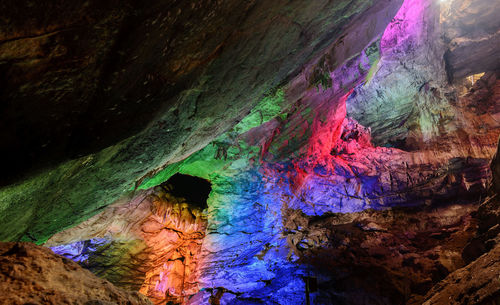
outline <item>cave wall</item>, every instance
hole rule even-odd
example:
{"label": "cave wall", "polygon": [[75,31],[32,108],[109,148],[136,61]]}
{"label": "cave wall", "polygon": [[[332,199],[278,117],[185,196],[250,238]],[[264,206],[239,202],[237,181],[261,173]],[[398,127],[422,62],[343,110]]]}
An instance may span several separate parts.
{"label": "cave wall", "polygon": [[[259,303],[298,304],[304,300],[305,276],[316,276],[320,289],[311,296],[317,304],[419,304],[426,300],[442,300],[437,282],[479,269],[468,264],[487,252],[494,257],[496,244],[489,242],[495,222],[496,201],[488,200],[473,218],[479,200],[486,195],[492,175],[495,186],[497,167],[490,167],[500,132],[500,80],[490,48],[498,49],[489,31],[493,44],[469,40],[467,48],[456,47],[470,31],[450,32],[456,25],[472,19],[488,23],[494,14],[486,1],[476,1],[458,0],[450,7],[432,0],[368,1],[267,2],[251,1],[244,7],[233,1],[189,4],[178,2],[148,6],[135,3],[102,8],[101,15],[78,18],[73,15],[52,17],[48,8],[46,20],[71,26],[67,28],[29,23],[14,26],[0,45],[6,56],[0,65],[11,76],[25,69],[37,74],[9,79],[1,96],[6,98],[6,115],[21,106],[31,113],[34,95],[42,102],[69,101],[77,119],[49,107],[56,119],[39,116],[44,123],[77,124],[49,131],[30,118],[28,126],[12,116],[3,121],[31,135],[10,149],[13,154],[30,143],[33,135],[40,141],[58,138],[45,152],[33,150],[27,161],[40,163],[39,167],[27,165],[25,180],[14,177],[0,189],[0,239],[5,240],[27,240],[47,245],[119,286],[144,293],[157,304],[254,304]],[[206,211],[158,187],[177,172],[202,178],[213,184]],[[77,56],[69,52],[78,46],[63,39],[77,35],[74,31],[96,20],[107,25],[81,38],[94,47]],[[487,72],[466,93],[451,81],[474,72]],[[476,45],[475,58],[488,58],[479,64],[461,57]],[[49,53],[24,54],[29,43]],[[94,90],[78,93],[95,79],[100,79]],[[58,63],[70,65],[73,72],[54,70]],[[86,12],[86,5],[75,3],[77,17]],[[91,64],[82,66],[78,56],[86,57]],[[50,154],[54,154],[54,165],[43,161]],[[97,4],[90,1],[88,10],[94,11]],[[62,94],[60,100],[52,100],[55,93]],[[20,161],[6,159],[13,167]],[[19,142],[20,134],[8,136]],[[451,14],[463,6],[462,14]]]}
{"label": "cave wall", "polygon": [[98,276],[106,279],[121,288],[139,292],[145,295],[157,305],[169,301],[177,303],[183,302],[186,295],[192,295],[198,292],[197,275],[199,264],[195,258],[201,250],[201,243],[205,235],[207,221],[200,208],[188,203],[184,197],[176,197],[168,187],[164,186],[137,195],[132,201],[118,202],[107,208],[104,212],[93,217],[73,228],[55,235],[46,243],[54,252],[78,262]]}
{"label": "cave wall", "polygon": [[[2,2],[3,23],[9,23],[2,39],[2,48],[9,50],[2,61],[3,75],[25,75],[17,77],[8,77],[1,95],[5,101],[2,122],[6,140],[2,144],[7,155],[3,162],[6,174],[0,193],[0,239],[5,240],[22,240],[42,243],[55,233],[87,219],[119,198],[127,195],[148,176],[204,147],[216,137],[231,128],[255,106],[264,94],[300,72],[300,67],[341,36],[342,30],[350,23],[375,13],[381,18],[371,18],[373,26],[367,27],[356,37],[362,42],[372,39],[399,7],[401,0],[373,1],[317,1],[306,4],[302,1],[288,2],[251,1],[242,6],[239,1],[196,3],[189,4],[182,2],[155,4],[124,3],[100,9],[97,2],[78,2],[65,8],[64,1],[21,8],[14,2]],[[59,95],[67,104],[60,111],[51,104],[46,106],[44,100]],[[78,42],[64,40],[65,35],[80,38],[92,48],[81,49]],[[9,24],[18,12],[27,11],[33,17]],[[34,54],[24,45],[31,45],[48,51]],[[37,73],[32,76],[15,72],[23,68]],[[29,106],[35,101],[44,106],[38,112]],[[87,34],[83,37],[74,32],[81,26]],[[354,54],[358,50],[346,50],[345,57]],[[60,70],[59,63],[68,65],[68,70]],[[101,12],[95,18],[88,10]],[[68,24],[68,31],[57,32]],[[43,160],[48,158],[55,164],[47,164]],[[81,88],[90,88],[82,95]],[[46,103],[57,103],[57,98]],[[27,147],[39,143],[40,147]]]}
{"label": "cave wall", "polygon": [[467,265],[453,272],[435,286],[426,294],[423,304],[465,304],[470,303],[481,304],[496,303],[500,298],[500,290],[498,286],[498,271],[500,263],[499,257],[500,245],[500,203],[498,189],[498,177],[499,157],[498,150],[491,163],[491,167],[493,174],[492,182],[489,188],[488,196],[481,203],[477,211],[476,217],[478,222],[474,235],[462,251],[462,256]]}
{"label": "cave wall", "polygon": [[148,305],[153,304],[149,299],[139,293],[126,291],[116,287],[108,281],[98,277],[70,260],[55,254],[47,248],[28,243],[0,242],[0,290],[2,294],[0,303],[12,305],[31,304],[48,304],[52,305],[61,304],[93,304]]}
{"label": "cave wall", "polygon": [[[462,95],[448,81],[445,69],[446,42],[438,43],[441,27],[438,4],[433,1],[408,0],[378,33],[367,38],[351,57],[342,57],[343,52],[358,35],[371,25],[370,20],[355,20],[347,28],[356,29],[339,38],[303,67],[302,72],[277,89],[269,93],[234,127],[183,161],[172,164],[139,182],[138,189],[147,190],[165,181],[177,172],[204,178],[212,182],[212,191],[208,200],[206,235],[197,256],[196,289],[185,292],[183,301],[188,304],[253,304],[259,302],[285,304],[300,303],[304,298],[305,285],[303,277],[313,275],[318,278],[320,290],[312,296],[317,304],[392,304],[397,303],[420,304],[431,287],[451,273],[469,263],[462,256],[462,250],[473,237],[476,221],[471,215],[477,208],[476,202],[486,193],[491,174],[489,163],[496,149],[500,127],[498,123],[499,80],[496,72],[487,72],[468,94]],[[91,230],[99,223],[86,224],[57,234],[49,241],[50,245],[72,242],[82,233],[85,240],[98,236]],[[168,272],[168,266],[159,272]]]}
{"label": "cave wall", "polygon": [[[449,47],[445,54],[445,59],[450,80],[456,80],[469,75],[491,70],[498,70],[500,67],[500,56],[497,51],[497,47],[500,42],[500,33],[498,29],[500,22],[496,16],[491,12],[498,12],[500,5],[499,1],[493,1],[487,4],[469,0],[458,0],[444,3],[441,15],[441,21],[443,25],[443,38]],[[481,57],[476,55],[481,53]]]}

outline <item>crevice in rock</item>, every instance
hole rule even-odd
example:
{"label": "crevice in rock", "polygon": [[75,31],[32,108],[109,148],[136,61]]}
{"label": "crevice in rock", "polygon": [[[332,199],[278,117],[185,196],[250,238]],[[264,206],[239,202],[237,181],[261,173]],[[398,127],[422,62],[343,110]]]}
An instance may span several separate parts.
{"label": "crevice in rock", "polygon": [[169,192],[176,197],[185,198],[187,202],[197,208],[204,209],[208,207],[207,202],[208,197],[212,189],[210,182],[202,178],[197,177],[193,176],[176,173],[164,183],[160,185],[165,191]]}

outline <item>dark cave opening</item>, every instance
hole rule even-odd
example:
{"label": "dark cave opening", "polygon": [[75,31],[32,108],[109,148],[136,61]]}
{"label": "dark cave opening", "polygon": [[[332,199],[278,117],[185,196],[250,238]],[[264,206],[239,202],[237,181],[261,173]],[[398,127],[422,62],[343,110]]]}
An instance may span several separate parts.
{"label": "dark cave opening", "polygon": [[186,199],[186,201],[193,205],[202,209],[206,209],[208,207],[207,202],[208,197],[212,189],[211,184],[208,180],[198,177],[176,173],[165,182],[162,185],[162,187],[168,188],[171,194],[176,197],[181,197]]}

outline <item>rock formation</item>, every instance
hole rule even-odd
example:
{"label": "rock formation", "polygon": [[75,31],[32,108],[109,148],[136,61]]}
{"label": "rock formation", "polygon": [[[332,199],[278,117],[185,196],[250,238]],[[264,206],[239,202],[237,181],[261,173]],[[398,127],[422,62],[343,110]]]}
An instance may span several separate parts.
{"label": "rock formation", "polygon": [[[380,33],[394,15],[403,0],[385,0],[374,3],[359,0],[334,4],[330,1],[306,4],[302,1],[272,3],[265,1],[250,1],[241,6],[241,1],[206,1],[189,4],[181,2],[169,3],[125,1],[101,5],[99,1],[78,1],[66,6],[63,0],[49,4],[22,5],[11,1],[2,3],[2,69],[5,80],[0,97],[4,101],[0,128],[3,140],[1,149],[6,155],[2,170],[6,173],[0,197],[2,204],[0,239],[5,240],[19,240],[43,242],[62,229],[84,221],[129,192],[138,181],[168,165],[181,160],[205,146],[240,120],[254,107],[265,93],[273,90],[284,80],[299,73],[300,66],[341,36],[343,28],[355,22],[371,21],[350,40],[362,44]],[[360,50],[356,48],[345,52],[346,58]],[[55,208],[56,202],[67,205],[68,209]],[[25,173],[24,179],[15,173]]]}
{"label": "rock formation", "polygon": [[0,247],[0,304],[10,305],[33,304],[79,304],[83,305],[100,304],[147,305],[152,303],[141,294],[127,292],[116,287],[106,280],[100,279],[89,271],[81,267],[75,262],[55,254],[49,249],[28,243],[1,242]]}
{"label": "rock formation", "polygon": [[197,277],[198,264],[195,258],[200,250],[202,240],[205,236],[206,220],[200,209],[189,205],[184,198],[174,197],[171,191],[172,185],[167,184],[162,187],[157,187],[155,191],[142,193],[131,201],[113,205],[100,214],[67,231],[55,235],[45,244],[47,246],[75,241],[71,244],[51,248],[56,252],[78,262],[96,274],[111,281],[120,287],[138,291],[147,296],[156,304],[163,304],[167,301],[181,302],[188,296],[198,292]]}
{"label": "rock formation", "polygon": [[494,1],[489,3],[469,0],[456,0],[443,4],[441,16],[441,21],[443,26],[444,40],[449,47],[445,55],[449,77],[452,79],[458,79],[473,74],[491,70],[498,70],[500,67],[500,56],[496,50],[500,42],[499,19],[491,12],[498,12],[500,9],[500,2]]}
{"label": "rock formation", "polygon": [[482,256],[472,263],[454,272],[432,289],[427,296],[426,300],[423,304],[427,305],[434,304],[493,304],[497,303],[500,297],[500,287],[498,276],[499,262],[498,258],[500,254],[499,246],[497,246],[486,254]]}
{"label": "rock formation", "polygon": [[[498,189],[498,172],[495,173],[491,190],[490,196],[480,205],[477,213],[478,225],[477,232],[463,251],[462,255],[469,264],[455,271],[449,275],[442,281],[432,288],[426,295],[424,304],[428,305],[433,304],[496,304],[500,299],[500,280],[499,276],[500,252],[500,221],[499,217],[500,211],[500,203]],[[497,169],[499,164],[498,154],[492,162],[492,169],[494,173]]]}
{"label": "rock formation", "polygon": [[491,168],[493,173],[493,177],[489,192],[489,197],[482,202],[478,209],[477,216],[478,226],[474,236],[462,252],[462,256],[469,264],[453,272],[442,281],[432,288],[426,295],[424,304],[428,305],[433,304],[496,304],[500,299],[500,279],[499,275],[500,253],[500,217],[499,182],[500,174],[498,170],[500,165],[499,150],[491,163]]}
{"label": "rock formation", "polygon": [[[498,1],[478,0],[294,1],[206,1],[198,2],[127,2],[102,7],[95,1],[74,3],[70,15],[51,16],[58,4],[37,4],[26,9],[38,23],[16,21],[0,32],[0,69],[7,77],[0,97],[6,100],[3,124],[15,131],[2,143],[10,148],[0,194],[0,239],[42,243],[118,286],[147,295],[156,304],[303,304],[308,297],[313,304],[493,304],[498,299],[499,181],[500,89]],[[33,113],[34,102],[69,106],[51,107]]]}

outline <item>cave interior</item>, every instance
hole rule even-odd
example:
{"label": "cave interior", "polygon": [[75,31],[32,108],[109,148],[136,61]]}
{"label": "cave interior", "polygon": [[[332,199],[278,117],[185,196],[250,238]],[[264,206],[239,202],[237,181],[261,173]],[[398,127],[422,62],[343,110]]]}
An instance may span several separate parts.
{"label": "cave interior", "polygon": [[500,0],[200,0],[178,1],[95,0],[7,1],[0,2],[0,250],[0,305],[67,304],[96,305],[234,305],[274,304],[285,305],[440,305],[500,305]]}

